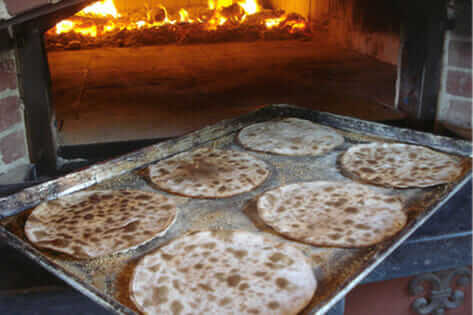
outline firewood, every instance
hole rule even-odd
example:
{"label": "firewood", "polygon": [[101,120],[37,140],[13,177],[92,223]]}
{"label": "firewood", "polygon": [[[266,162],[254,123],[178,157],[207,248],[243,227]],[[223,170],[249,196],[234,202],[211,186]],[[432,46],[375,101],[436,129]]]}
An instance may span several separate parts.
{"label": "firewood", "polygon": [[[74,16],[69,19],[74,25],[74,30],[64,33],[56,34],[54,29],[47,32],[45,38],[47,50],[96,48],[105,47],[133,47],[177,43],[181,44],[200,43],[211,43],[237,41],[304,39],[310,38],[310,32],[303,17],[297,13],[286,14],[281,10],[270,10],[266,9],[245,17],[245,11],[236,3],[218,11],[200,8],[192,10],[192,14],[189,14],[193,22],[176,20],[175,13],[166,11],[163,7],[147,8],[138,9],[114,19],[101,18],[86,16]],[[268,19],[274,19],[274,24],[269,26],[265,25]],[[97,35],[92,37],[90,31],[95,28]],[[222,18],[226,21],[223,25],[216,25]],[[138,20],[142,23],[158,23],[157,25],[143,24],[137,24]],[[172,25],[169,21],[174,21]]]}

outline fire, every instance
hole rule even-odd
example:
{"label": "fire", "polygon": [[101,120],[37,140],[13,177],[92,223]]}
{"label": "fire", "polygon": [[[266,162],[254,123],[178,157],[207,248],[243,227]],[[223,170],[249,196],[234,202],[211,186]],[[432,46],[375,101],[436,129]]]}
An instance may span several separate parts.
{"label": "fire", "polygon": [[[217,30],[217,26],[221,26],[225,25],[229,21],[235,22],[242,23],[246,20],[249,15],[252,15],[260,11],[260,7],[257,2],[257,0],[243,0],[239,1],[227,0],[208,0],[208,8],[214,12],[212,18],[208,20],[207,30]],[[223,11],[225,8],[229,8],[233,5],[238,5],[241,9],[243,11],[243,15],[239,16],[232,16],[231,18],[223,15]]]}
{"label": "fire", "polygon": [[[236,2],[245,12],[248,15],[254,14],[260,11],[260,7],[257,2],[256,0],[244,0]],[[226,7],[230,6],[234,3],[233,0],[208,0],[208,6],[210,10],[220,10]]]}
{"label": "fire", "polygon": [[162,22],[157,22],[159,23],[150,24],[153,26],[161,26],[167,24],[171,24],[171,25],[176,23],[176,20],[170,20],[168,14],[167,10],[164,6],[160,5],[160,9],[163,10],[165,18],[164,18]]}
{"label": "fire", "polygon": [[97,28],[94,24],[93,26],[82,28],[75,28],[73,31],[86,36],[96,37],[97,35]]}
{"label": "fire", "polygon": [[251,15],[256,13],[260,11],[260,8],[256,0],[244,0],[244,1],[237,2],[244,10],[247,15]]}
{"label": "fire", "polygon": [[212,10],[219,10],[225,7],[231,6],[233,3],[233,1],[231,0],[216,0],[216,3],[215,0],[209,0],[208,3],[209,9]]}
{"label": "fire", "polygon": [[105,25],[103,30],[105,31],[103,32],[110,32],[116,29],[116,27],[115,23],[112,22],[114,21],[108,21],[106,25]]}
{"label": "fire", "polygon": [[96,37],[97,35],[97,27],[94,25],[87,27],[76,27],[75,23],[69,20],[63,20],[56,25],[56,34],[60,34],[64,33],[73,32],[87,36]]}
{"label": "fire", "polygon": [[115,18],[121,17],[117,10],[113,1],[114,0],[103,0],[86,7],[76,15],[81,16],[106,17],[111,16]]}
{"label": "fire", "polygon": [[[256,28],[261,31],[268,30],[277,30],[293,34],[298,34],[308,29],[305,19],[295,14],[284,14],[279,11],[274,11],[272,16],[269,10],[264,10],[257,0],[207,0],[208,11],[200,15],[194,15],[189,11],[183,8],[176,12],[169,14],[167,9],[161,5],[153,7],[147,3],[141,10],[129,15],[123,15],[118,12],[113,0],[102,0],[86,7],[74,16],[57,24],[48,34],[62,35],[69,33],[79,34],[83,36],[103,38],[106,33],[108,37],[115,36],[122,31],[127,31],[151,29],[156,29],[166,25],[175,27],[170,31],[179,32],[180,24],[199,24],[203,26],[195,29],[198,29],[212,32],[221,29],[233,29],[244,23]],[[77,37],[64,37],[68,39]]]}
{"label": "fire", "polygon": [[142,20],[138,21],[137,20],[136,24],[138,28],[141,28],[145,26],[146,24],[146,22],[144,21],[140,21]]}
{"label": "fire", "polygon": [[285,24],[289,26],[290,26],[291,30],[289,31],[292,33],[296,31],[297,30],[301,30],[305,29],[306,25],[305,23],[293,21],[289,21]]}
{"label": "fire", "polygon": [[[85,8],[77,14],[77,16],[90,17],[106,17],[111,16],[115,18],[121,17],[120,16],[114,4],[113,0],[105,0],[103,1],[97,2]],[[56,34],[59,34],[72,32],[84,35],[85,36],[96,37],[98,31],[96,25],[85,26],[81,25],[79,26],[71,20],[64,20],[56,24]],[[112,21],[111,24],[104,25],[103,31],[108,32],[112,31],[115,27]]]}
{"label": "fire", "polygon": [[73,31],[75,23],[69,20],[63,20],[56,25],[56,34],[66,33],[72,31]]}
{"label": "fire", "polygon": [[189,14],[186,10],[181,8],[179,12],[180,20],[181,23],[193,23],[194,21],[194,20],[189,18]]}
{"label": "fire", "polygon": [[279,26],[282,21],[284,21],[285,17],[283,16],[284,17],[274,18],[269,18],[265,20],[265,24],[268,29],[270,29],[274,27]]}
{"label": "fire", "polygon": [[219,20],[218,24],[220,25],[224,25],[226,23],[227,19],[224,17],[220,17]]}
{"label": "fire", "polygon": [[[242,8],[244,12],[244,16],[251,15],[256,13],[260,11],[260,7],[257,2],[257,0],[241,0],[243,1],[239,1],[235,2],[238,6]],[[215,11],[219,14],[224,8],[232,6],[234,4],[233,0],[208,0],[208,8],[211,10]]]}

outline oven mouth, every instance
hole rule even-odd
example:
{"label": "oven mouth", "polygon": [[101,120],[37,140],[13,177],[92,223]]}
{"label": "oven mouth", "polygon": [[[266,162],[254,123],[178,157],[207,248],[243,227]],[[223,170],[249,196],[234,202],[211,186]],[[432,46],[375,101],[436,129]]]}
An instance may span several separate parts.
{"label": "oven mouth", "polygon": [[[98,3],[92,14],[87,8],[77,14],[64,19],[44,34],[52,83],[52,100],[57,121],[59,146],[66,148],[77,145],[149,141],[178,136],[212,123],[243,114],[269,104],[289,104],[374,120],[386,120],[366,115],[367,111],[388,113],[388,120],[397,120],[405,117],[394,110],[397,69],[395,64],[362,55],[355,51],[342,48],[333,40],[323,19],[311,17],[309,12],[293,6],[252,0],[238,1],[195,1],[200,5],[190,6],[181,0],[152,7],[135,5],[134,10],[123,10],[124,2],[107,0]],[[252,3],[259,9],[251,14],[242,7]],[[215,25],[215,21],[225,16],[227,21],[221,25]],[[356,109],[361,107],[370,107],[369,111]]]}
{"label": "oven mouth", "polygon": [[[233,4],[214,11],[208,20],[196,23],[203,15],[186,5],[194,1],[165,1],[141,24],[142,14],[135,17],[116,11],[134,25],[130,30],[118,27],[117,33],[125,33],[126,44],[112,36],[107,44],[82,38],[88,35],[78,32],[58,32],[57,24],[69,19],[83,23],[87,20],[98,30],[100,25],[104,31],[110,21],[120,25],[120,18],[103,18],[75,15],[95,1],[65,0],[17,16],[1,24],[0,37],[13,37],[18,54],[18,66],[21,71],[20,82],[25,109],[25,121],[30,158],[33,163],[47,165],[41,169],[57,169],[58,153],[71,158],[79,151],[72,147],[111,145],[130,143],[146,143],[180,135],[227,118],[231,118],[270,104],[288,104],[375,121],[401,121],[408,116],[431,125],[435,112],[431,105],[439,88],[439,78],[424,73],[436,74],[433,60],[439,60],[444,29],[428,23],[431,18],[442,21],[444,12],[440,6],[432,7],[428,13],[417,5],[402,6],[395,2],[377,3],[367,7],[355,0],[347,6],[328,0],[314,7],[309,0],[289,1],[261,0],[256,37],[235,36],[222,41],[208,40],[212,18],[233,12],[217,32],[237,34],[247,28],[250,15],[246,16],[241,4],[251,0],[229,1]],[[143,42],[141,37],[149,31],[160,34],[165,29],[173,36],[187,30],[205,31],[204,41],[195,41],[194,37],[181,37],[183,41]],[[268,28],[269,21],[282,16],[279,33],[287,37],[264,36],[279,27]],[[209,11],[209,1],[194,0],[202,7]],[[443,35],[438,38],[421,35],[438,31]],[[128,0],[113,0],[118,9],[121,2],[140,2]],[[300,21],[304,26],[299,29],[293,21]],[[161,23],[157,28],[151,23]]]}

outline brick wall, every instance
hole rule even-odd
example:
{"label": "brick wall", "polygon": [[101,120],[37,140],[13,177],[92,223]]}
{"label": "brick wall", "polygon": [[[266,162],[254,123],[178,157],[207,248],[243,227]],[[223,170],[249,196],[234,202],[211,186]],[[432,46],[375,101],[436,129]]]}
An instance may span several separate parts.
{"label": "brick wall", "polygon": [[11,16],[8,11],[5,2],[2,0],[0,0],[0,20],[5,20],[10,18]]}
{"label": "brick wall", "polygon": [[21,100],[17,80],[16,61],[15,54],[13,50],[7,51],[0,51],[0,174],[21,165],[27,164],[29,161],[23,114],[23,104]]}
{"label": "brick wall", "polygon": [[442,124],[446,123],[453,126],[463,128],[471,128],[472,124],[472,59],[471,4],[468,0],[457,0],[452,10],[456,20],[454,29],[448,31],[445,39],[441,90],[439,96],[437,120]]}

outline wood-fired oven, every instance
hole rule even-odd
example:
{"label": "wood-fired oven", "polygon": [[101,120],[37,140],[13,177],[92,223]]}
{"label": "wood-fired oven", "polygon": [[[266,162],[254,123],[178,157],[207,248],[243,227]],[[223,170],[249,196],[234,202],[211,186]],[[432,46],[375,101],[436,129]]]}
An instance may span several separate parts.
{"label": "wood-fired oven", "polygon": [[[442,0],[426,5],[401,1],[386,1],[374,4],[363,1],[247,1],[240,5],[231,1],[132,1],[126,0],[104,1],[105,13],[91,12],[73,15],[90,5],[94,1],[66,0],[62,1],[4,1],[0,8],[4,21],[1,25],[3,85],[11,91],[1,98],[10,109],[17,110],[9,119],[18,124],[12,140],[21,143],[19,152],[13,152],[5,164],[21,155],[20,164],[29,161],[42,173],[53,173],[58,167],[58,152],[68,152],[69,145],[78,145],[143,140],[172,137],[267,104],[286,103],[368,119],[368,112],[389,112],[384,120],[400,119],[406,114],[424,128],[433,129],[442,77],[442,59],[445,34],[451,23],[447,15],[447,4]],[[115,13],[107,13],[107,7],[111,2]],[[64,153],[67,158],[84,156]],[[257,4],[257,9],[253,8],[247,4]]]}
{"label": "wood-fired oven", "polygon": [[[366,0],[102,0],[0,0],[0,175],[22,168],[42,181],[85,165],[188,133],[224,119],[233,118],[273,104],[286,104],[419,130],[454,135],[458,133],[471,138],[471,2],[464,0],[435,0],[425,1],[389,0],[375,2]],[[455,233],[443,230],[439,222],[445,219],[445,214],[434,228],[401,249],[410,256],[417,249],[420,258],[414,263],[403,261],[406,267],[398,276],[412,275],[421,271],[418,266],[430,271],[463,266],[471,260],[471,226],[456,225]],[[122,164],[137,162],[132,158],[111,163],[86,170],[83,178],[72,177],[76,182],[61,179],[56,183],[33,187],[31,192],[46,199],[76,187],[81,180],[86,186],[110,172],[116,172]],[[460,215],[452,216],[456,223],[471,214],[471,184],[466,184],[444,213],[454,206],[463,209]],[[431,259],[436,246],[448,246],[458,247],[451,254],[451,261],[433,264],[432,268],[416,262]],[[396,130],[390,134],[394,140],[431,141],[416,133]],[[0,191],[7,195],[37,182],[27,181]],[[446,139],[445,146],[465,151],[466,145],[460,147]],[[0,205],[20,202],[15,198],[0,199]],[[375,272],[371,277],[373,281],[387,278]],[[338,123],[338,118],[323,115],[328,121]],[[462,276],[470,272],[461,269]],[[359,123],[364,128],[371,124]]]}

